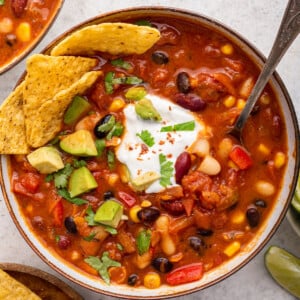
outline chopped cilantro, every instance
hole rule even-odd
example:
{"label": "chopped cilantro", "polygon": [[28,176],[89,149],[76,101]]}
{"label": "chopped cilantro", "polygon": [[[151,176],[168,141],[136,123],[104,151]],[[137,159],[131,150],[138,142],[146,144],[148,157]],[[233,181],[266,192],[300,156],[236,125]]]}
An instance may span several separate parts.
{"label": "chopped cilantro", "polygon": [[59,195],[65,199],[69,202],[73,204],[80,205],[87,204],[88,202],[88,201],[78,197],[72,198],[67,190],[68,189],[62,188],[64,189],[58,189],[57,191],[58,195]]}
{"label": "chopped cilantro", "polygon": [[160,180],[160,184],[164,187],[165,187],[171,184],[171,182],[170,180],[173,175],[174,168],[173,167],[172,162],[167,160],[165,155],[163,154],[159,154],[160,172],[161,176]]}
{"label": "chopped cilantro", "polygon": [[152,147],[155,143],[154,137],[151,134],[148,130],[142,130],[141,133],[138,133],[136,134],[147,146]]}
{"label": "chopped cilantro", "polygon": [[94,240],[94,239],[96,235],[96,233],[91,233],[91,234],[85,237],[83,237],[84,240],[89,242]]}
{"label": "chopped cilantro", "polygon": [[109,257],[109,253],[106,251],[104,252],[103,253],[101,259],[99,257],[91,256],[90,256],[84,260],[89,265],[96,270],[97,270],[100,276],[104,281],[105,283],[109,285],[110,283],[110,277],[108,271],[109,268],[112,267],[119,267],[122,265],[118,262],[113,260]]}
{"label": "chopped cilantro", "polygon": [[117,136],[118,137],[122,135],[124,128],[124,126],[119,122],[117,122],[110,131],[107,135],[106,137],[109,141],[113,136]]}
{"label": "chopped cilantro", "polygon": [[108,94],[112,94],[114,90],[113,87],[113,79],[115,75],[115,73],[113,72],[108,72],[105,77],[104,81],[106,93]]}
{"label": "chopped cilantro", "polygon": [[161,132],[179,131],[193,131],[195,128],[195,121],[188,121],[190,122],[179,123],[174,125],[162,127],[160,131]]}
{"label": "chopped cilantro", "polygon": [[112,115],[108,115],[108,118],[105,118],[106,120],[107,121],[102,124],[98,126],[97,127],[97,132],[100,133],[107,133],[112,130],[115,124],[116,124],[116,120],[114,116]]}
{"label": "chopped cilantro", "polygon": [[116,246],[118,250],[123,251],[123,246],[119,243],[117,243]]}
{"label": "chopped cilantro", "polygon": [[132,68],[132,66],[129,62],[125,61],[121,58],[117,58],[119,59],[112,60],[111,63],[113,66],[122,68],[123,69],[128,70]]}
{"label": "chopped cilantro", "polygon": [[112,150],[108,150],[107,155],[107,159],[108,165],[110,170],[114,169],[115,165],[115,155],[113,151]]}
{"label": "chopped cilantro", "polygon": [[64,168],[58,171],[53,174],[54,178],[54,183],[56,188],[66,188],[68,183],[68,179],[71,174],[72,173],[74,169],[70,163],[67,163]]}
{"label": "chopped cilantro", "polygon": [[95,142],[96,147],[98,155],[99,156],[101,156],[103,153],[105,149],[106,145],[106,144],[104,139],[97,139]]}
{"label": "chopped cilantro", "polygon": [[94,218],[95,214],[91,206],[89,205],[87,209],[86,210],[86,214],[85,219],[87,222],[89,226],[97,226],[98,224],[98,223],[94,221]]}
{"label": "chopped cilantro", "polygon": [[57,244],[60,240],[60,235],[55,235],[55,240]]}
{"label": "chopped cilantro", "polygon": [[79,168],[87,165],[86,161],[84,160],[75,160],[73,161],[73,165],[75,168]]}
{"label": "chopped cilantro", "polygon": [[114,228],[110,226],[105,226],[105,231],[111,234],[112,235],[116,235],[117,234],[117,230]]}
{"label": "chopped cilantro", "polygon": [[139,255],[142,255],[148,251],[150,247],[151,236],[151,232],[148,228],[148,230],[144,230],[140,231],[136,239],[136,243]]}
{"label": "chopped cilantro", "polygon": [[135,22],[136,25],[141,26],[145,26],[152,27],[152,23],[150,21],[146,20],[139,20]]}

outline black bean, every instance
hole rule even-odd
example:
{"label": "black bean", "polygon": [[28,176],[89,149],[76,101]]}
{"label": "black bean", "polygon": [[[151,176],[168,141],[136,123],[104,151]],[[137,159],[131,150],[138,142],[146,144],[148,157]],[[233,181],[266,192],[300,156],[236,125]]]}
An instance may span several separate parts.
{"label": "black bean", "polygon": [[65,226],[68,231],[69,232],[75,234],[77,233],[77,229],[76,224],[74,221],[73,217],[69,216],[65,218],[64,223]]}
{"label": "black bean", "polygon": [[165,64],[167,64],[169,61],[168,55],[164,52],[160,51],[156,51],[152,53],[152,59],[154,63],[155,61],[155,63],[160,65]]}
{"label": "black bean", "polygon": [[180,72],[177,76],[176,80],[176,84],[179,91],[180,92],[186,94],[191,91],[190,79],[188,73],[184,72]]}
{"label": "black bean", "polygon": [[201,235],[202,236],[207,236],[205,237],[210,236],[214,233],[213,232],[211,229],[208,229],[198,228],[197,230],[197,234]]}
{"label": "black bean", "polygon": [[101,119],[97,122],[94,128],[94,133],[96,137],[101,139],[102,138],[106,137],[106,136],[113,127],[115,124],[115,117],[111,114],[107,114]]}
{"label": "black bean", "polygon": [[133,274],[129,275],[129,276],[127,281],[128,285],[133,286],[137,283],[139,278],[137,274]]}
{"label": "black bean", "polygon": [[152,266],[157,270],[163,273],[167,273],[171,271],[173,268],[173,263],[168,260],[167,258],[163,257],[157,257],[152,260]]}
{"label": "black bean", "polygon": [[142,208],[137,214],[138,217],[141,221],[146,222],[153,222],[160,216],[160,212],[158,208],[154,207],[145,207],[147,208]]}
{"label": "black bean", "polygon": [[254,203],[255,205],[255,206],[263,208],[266,208],[267,206],[267,204],[265,200],[261,199],[255,199]]}
{"label": "black bean", "polygon": [[106,191],[105,193],[104,191],[103,197],[104,201],[109,200],[109,199],[114,198],[114,193],[111,191]]}
{"label": "black bean", "polygon": [[248,222],[251,228],[252,227],[256,227],[259,223],[260,219],[260,215],[256,207],[251,207],[247,209],[246,215]]}
{"label": "black bean", "polygon": [[198,95],[190,93],[189,94],[179,93],[175,95],[175,102],[176,102],[181,106],[192,111],[199,111],[204,110],[206,106],[206,102],[199,97]]}
{"label": "black bean", "polygon": [[192,236],[188,238],[188,240],[190,247],[196,251],[200,251],[205,245],[204,241],[200,238],[196,236]]}

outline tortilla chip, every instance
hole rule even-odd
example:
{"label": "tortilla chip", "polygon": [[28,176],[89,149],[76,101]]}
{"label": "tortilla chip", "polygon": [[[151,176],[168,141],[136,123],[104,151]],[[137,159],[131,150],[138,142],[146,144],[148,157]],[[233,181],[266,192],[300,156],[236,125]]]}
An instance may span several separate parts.
{"label": "tortilla chip", "polygon": [[97,52],[106,52],[115,55],[124,54],[122,55],[137,54],[142,54],[152,47],[160,38],[160,33],[157,29],[147,26],[141,26],[125,23],[102,23],[102,24],[87,26],[71,34],[54,47],[51,52],[51,55],[55,56],[62,55],[91,55]]}
{"label": "tortilla chip", "polygon": [[23,299],[30,300],[41,300],[41,298],[34,293],[25,286],[19,282],[2,270],[0,268],[0,299],[3,300],[25,300]]}
{"label": "tortilla chip", "polygon": [[25,126],[24,116],[23,109],[23,92],[24,82],[11,93],[3,103],[0,108],[0,154],[27,154],[29,151],[29,147],[26,141]]}
{"label": "tortilla chip", "polygon": [[49,141],[55,137],[57,133],[61,130],[63,117],[66,109],[71,102],[74,96],[83,94],[88,88],[92,86],[97,79],[102,73],[101,71],[93,71],[85,74],[79,80],[72,84],[69,88],[62,90],[50,99],[45,101],[41,105],[37,110],[34,117],[34,120],[29,118],[25,120],[28,122],[26,128],[27,140],[30,145],[35,148],[45,145]]}

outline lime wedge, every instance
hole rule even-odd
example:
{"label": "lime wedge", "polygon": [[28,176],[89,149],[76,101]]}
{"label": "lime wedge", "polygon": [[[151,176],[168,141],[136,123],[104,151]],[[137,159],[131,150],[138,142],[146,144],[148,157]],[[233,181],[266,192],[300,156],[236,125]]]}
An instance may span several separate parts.
{"label": "lime wedge", "polygon": [[294,197],[293,195],[292,201],[291,203],[293,208],[299,213],[300,213],[300,176],[298,176],[298,179],[296,187]]}
{"label": "lime wedge", "polygon": [[266,268],[270,273],[274,280],[285,289],[295,296],[300,298],[300,259],[283,249],[275,246],[271,246],[267,251],[264,259]]}

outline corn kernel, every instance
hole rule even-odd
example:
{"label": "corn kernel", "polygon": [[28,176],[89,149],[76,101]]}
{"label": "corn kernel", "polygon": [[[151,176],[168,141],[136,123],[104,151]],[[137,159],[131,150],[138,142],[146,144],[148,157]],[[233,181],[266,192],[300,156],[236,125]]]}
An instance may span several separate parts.
{"label": "corn kernel", "polygon": [[270,153],[270,149],[267,147],[262,143],[261,142],[258,146],[258,150],[263,154],[265,155],[269,155]]}
{"label": "corn kernel", "polygon": [[143,200],[141,204],[141,208],[142,206],[143,208],[152,206],[152,205],[151,201],[147,200]]}
{"label": "corn kernel", "polygon": [[228,163],[228,167],[234,169],[235,170],[239,170],[239,167],[231,160],[229,160]]}
{"label": "corn kernel", "polygon": [[233,48],[232,44],[228,43],[226,44],[225,44],[220,48],[222,49],[220,49],[222,53],[226,55],[230,55],[232,54],[234,49]]}
{"label": "corn kernel", "polygon": [[32,213],[33,209],[33,206],[30,204],[29,203],[26,207],[26,211],[29,213]]}
{"label": "corn kernel", "polygon": [[241,246],[240,242],[236,241],[233,242],[226,247],[223,252],[229,257],[231,257],[235,254],[240,250]]}
{"label": "corn kernel", "polygon": [[139,220],[137,213],[138,215],[138,213],[141,209],[141,206],[137,205],[133,206],[129,211],[129,216],[131,220],[135,223],[139,223],[140,222],[140,218]]}
{"label": "corn kernel", "polygon": [[237,100],[237,104],[236,105],[238,109],[242,110],[246,104],[246,101],[245,100],[240,98],[240,99]]}
{"label": "corn kernel", "polygon": [[241,211],[235,211],[233,215],[231,217],[231,222],[234,224],[240,224],[244,222],[245,220],[245,214]]}
{"label": "corn kernel", "polygon": [[170,262],[179,262],[183,257],[183,253],[181,252],[177,252],[179,253],[176,253],[170,256],[169,259]]}
{"label": "corn kernel", "polygon": [[144,285],[146,288],[153,289],[160,287],[161,283],[160,275],[154,272],[149,272],[145,275],[144,280]]}
{"label": "corn kernel", "polygon": [[279,169],[280,168],[283,166],[284,166],[286,159],[286,157],[284,153],[282,152],[278,152],[275,154],[274,163],[275,168]]}
{"label": "corn kernel", "polygon": [[110,186],[114,186],[119,179],[119,175],[115,173],[111,173],[113,174],[109,174],[107,179],[108,183]]}
{"label": "corn kernel", "polygon": [[20,40],[22,42],[26,42],[30,41],[31,37],[31,28],[30,24],[26,22],[23,22],[19,24],[16,30],[16,35],[19,41]]}
{"label": "corn kernel", "polygon": [[230,95],[228,96],[224,99],[223,104],[228,108],[233,107],[234,103],[235,105],[236,99],[234,96]]}
{"label": "corn kernel", "polygon": [[79,252],[75,250],[71,252],[71,257],[70,257],[72,261],[76,261],[80,259],[81,256]]}
{"label": "corn kernel", "polygon": [[116,112],[120,110],[124,107],[126,103],[125,102],[122,98],[115,98],[111,104],[109,108],[109,111],[114,112]]}
{"label": "corn kernel", "polygon": [[8,33],[12,31],[13,29],[13,23],[11,19],[6,17],[4,18],[0,21],[0,33]]}
{"label": "corn kernel", "polygon": [[270,100],[271,102],[269,95],[266,93],[264,93],[260,98],[260,100],[259,100],[262,104],[266,105],[270,104]]}

